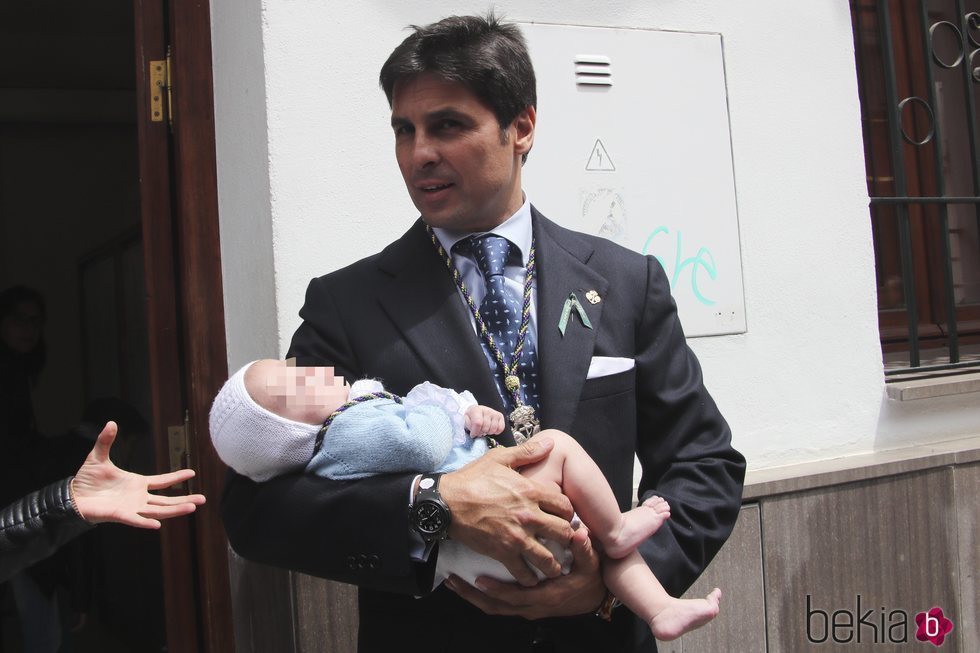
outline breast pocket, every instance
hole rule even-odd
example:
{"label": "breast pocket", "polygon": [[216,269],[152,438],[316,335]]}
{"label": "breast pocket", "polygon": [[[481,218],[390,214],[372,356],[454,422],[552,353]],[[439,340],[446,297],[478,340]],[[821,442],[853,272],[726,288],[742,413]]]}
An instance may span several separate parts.
{"label": "breast pocket", "polygon": [[589,400],[627,392],[635,392],[635,384],[636,370],[633,368],[622,372],[585,380],[580,400],[584,402]]}
{"label": "breast pocket", "polygon": [[632,496],[632,475],[636,438],[637,421],[636,412],[636,375],[635,368],[618,373],[587,380],[584,385],[572,431],[574,436],[600,467],[613,490],[621,509],[628,509]]}

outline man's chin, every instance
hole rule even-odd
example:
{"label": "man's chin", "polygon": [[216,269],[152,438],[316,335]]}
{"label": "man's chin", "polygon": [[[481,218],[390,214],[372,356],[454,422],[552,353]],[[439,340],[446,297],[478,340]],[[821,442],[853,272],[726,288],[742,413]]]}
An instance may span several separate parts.
{"label": "man's chin", "polygon": [[507,219],[505,218],[494,220],[477,218],[455,214],[436,213],[436,214],[420,212],[423,222],[433,228],[440,228],[459,233],[474,233],[490,231]]}
{"label": "man's chin", "polygon": [[465,224],[465,220],[456,215],[441,213],[424,212],[420,211],[422,219],[428,226],[435,228],[443,228],[449,230],[462,230],[466,229]]}

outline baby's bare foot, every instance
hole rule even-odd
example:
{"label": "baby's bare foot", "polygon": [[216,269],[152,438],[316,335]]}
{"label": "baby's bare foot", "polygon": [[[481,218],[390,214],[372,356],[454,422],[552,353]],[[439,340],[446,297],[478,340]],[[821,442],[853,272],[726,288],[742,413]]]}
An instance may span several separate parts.
{"label": "baby's bare foot", "polygon": [[672,599],[670,606],[664,609],[650,621],[651,630],[657,639],[663,641],[669,641],[703,625],[715,618],[718,614],[720,609],[721,589],[715,588],[705,599]]}
{"label": "baby's bare foot", "polygon": [[640,506],[623,514],[620,531],[612,536],[609,542],[603,541],[604,552],[611,557],[616,559],[624,557],[632,551],[644,540],[657,531],[670,516],[670,509],[668,503],[657,495],[643,502]]}

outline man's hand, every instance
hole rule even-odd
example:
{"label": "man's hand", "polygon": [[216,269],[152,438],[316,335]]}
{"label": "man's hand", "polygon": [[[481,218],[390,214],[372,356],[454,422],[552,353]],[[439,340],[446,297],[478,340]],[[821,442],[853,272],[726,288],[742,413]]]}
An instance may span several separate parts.
{"label": "man's hand", "polygon": [[545,438],[513,447],[493,449],[485,455],[455,472],[445,474],[440,481],[440,493],[453,514],[449,536],[478,552],[500,561],[522,585],[533,586],[539,581],[527,563],[532,564],[550,579],[560,575],[560,565],[553,555],[537,538],[548,538],[564,544],[572,538],[573,531],[569,522],[574,514],[569,500],[555,488],[550,488],[525,478],[514,470],[544,459],[555,445],[552,440]]}
{"label": "man's hand", "polygon": [[545,581],[534,587],[524,587],[483,577],[476,579],[477,587],[471,586],[455,575],[445,582],[449,588],[487,614],[520,616],[533,620],[547,617],[570,616],[592,612],[604,599],[607,591],[600,574],[599,556],[592,546],[587,529],[583,525],[574,534],[571,544],[574,560],[571,572],[567,575]]}

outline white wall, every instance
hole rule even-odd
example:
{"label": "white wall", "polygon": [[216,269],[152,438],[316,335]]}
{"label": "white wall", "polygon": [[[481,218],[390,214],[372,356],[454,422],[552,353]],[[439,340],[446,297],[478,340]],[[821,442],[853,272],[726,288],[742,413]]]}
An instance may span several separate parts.
{"label": "white wall", "polygon": [[277,322],[276,284],[279,276],[274,265],[273,248],[275,243],[272,219],[272,198],[269,179],[272,170],[269,155],[266,99],[267,95],[263,47],[262,0],[212,1],[212,19],[215,133],[217,156],[220,242],[229,371],[233,372],[247,362],[259,358],[277,356],[279,326]]}
{"label": "white wall", "polygon": [[[849,9],[846,1],[806,3],[707,0],[640,1],[496,1],[497,12],[518,21],[715,32],[723,35],[739,215],[748,333],[690,341],[704,367],[707,384],[733,426],[735,442],[756,469],[977,433],[980,416],[975,394],[898,406],[885,402],[877,326],[873,257]],[[416,217],[394,162],[387,104],[377,85],[378,70],[392,48],[404,38],[406,24],[425,24],[453,13],[483,13],[489,4],[465,0],[343,3],[315,1],[216,0],[212,2],[222,244],[230,359],[233,366],[249,355],[280,354],[286,350],[309,279],[373,253],[402,233]],[[241,309],[257,285],[263,311],[275,307],[277,317]],[[266,255],[270,242],[275,283],[274,298],[265,296],[272,277]],[[242,265],[242,252],[260,251],[260,265]]]}

